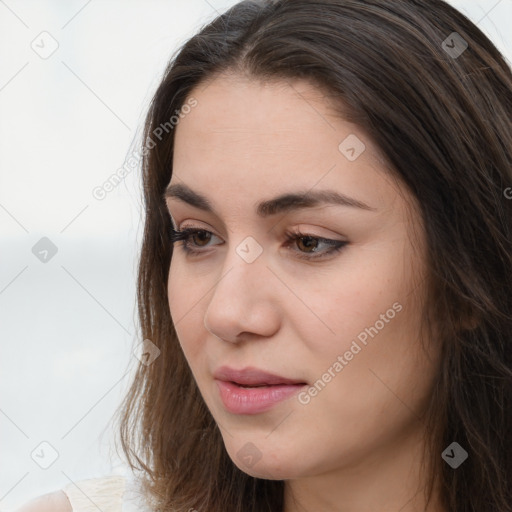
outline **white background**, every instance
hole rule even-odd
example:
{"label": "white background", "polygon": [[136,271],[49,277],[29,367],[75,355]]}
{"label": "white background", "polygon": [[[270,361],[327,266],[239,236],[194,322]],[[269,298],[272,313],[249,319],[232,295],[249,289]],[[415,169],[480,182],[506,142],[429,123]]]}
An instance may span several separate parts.
{"label": "white background", "polygon": [[[136,319],[135,298],[136,261],[142,233],[141,199],[138,168],[128,173],[124,181],[100,200],[91,193],[125,163],[140,130],[149,100],[173,51],[205,23],[237,2],[235,0],[74,0],[70,1],[0,0],[0,334],[1,338],[0,373],[0,510],[11,510],[32,497],[60,488],[73,481],[121,471],[118,458],[110,447],[113,434],[110,419],[130,381],[130,372],[139,362],[133,355]],[[451,1],[477,24],[512,62],[512,0]],[[36,258],[31,249],[43,237],[50,238],[58,252],[45,263]],[[42,469],[30,456],[44,463],[52,452],[40,442],[49,442],[59,454],[49,469]],[[59,46],[49,58],[41,58],[32,47],[44,54],[54,44]]]}

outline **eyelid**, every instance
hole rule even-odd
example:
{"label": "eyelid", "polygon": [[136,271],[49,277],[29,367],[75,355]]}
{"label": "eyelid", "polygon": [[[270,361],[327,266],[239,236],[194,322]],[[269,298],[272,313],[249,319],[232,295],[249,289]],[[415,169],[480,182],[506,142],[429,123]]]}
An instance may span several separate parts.
{"label": "eyelid", "polygon": [[[338,234],[326,235],[311,232],[312,229],[321,229],[326,230],[325,228],[315,227],[311,228],[304,224],[299,224],[293,228],[284,230],[283,235],[285,236],[288,234],[304,237],[308,236],[319,240],[337,242],[349,242],[346,240],[341,240],[336,237],[343,236]],[[186,220],[177,228],[175,223],[172,228],[177,231],[181,231],[189,229],[208,232],[217,237],[222,238],[222,236],[218,234],[214,230],[209,227],[205,227],[195,224],[188,225]]]}
{"label": "eyelid", "polygon": [[[327,238],[310,233],[305,233],[297,229],[295,230],[286,230],[284,234],[286,241],[285,248],[300,259],[312,262],[316,260],[320,261],[329,260],[344,249],[350,243],[347,241]],[[194,246],[190,247],[190,238],[200,232],[204,232],[220,239],[222,239],[212,231],[195,226],[184,226],[179,230],[172,229],[170,238],[173,244],[182,240],[181,249],[188,255],[192,257],[208,253],[209,246]],[[289,248],[298,240],[307,238],[313,239],[328,246],[325,250],[317,252],[304,252]]]}
{"label": "eyelid", "polygon": [[203,227],[199,225],[195,224],[188,225],[186,220],[179,226],[180,227],[175,229],[178,231],[183,231],[188,229],[191,230],[201,231],[205,231],[211,234],[220,238],[222,238],[221,236],[217,234],[215,230],[214,230],[209,227]]}

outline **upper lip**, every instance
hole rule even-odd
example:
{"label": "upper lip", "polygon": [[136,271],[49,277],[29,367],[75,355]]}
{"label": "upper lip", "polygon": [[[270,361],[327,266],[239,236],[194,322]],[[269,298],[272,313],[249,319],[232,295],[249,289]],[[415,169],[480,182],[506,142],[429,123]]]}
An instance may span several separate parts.
{"label": "upper lip", "polygon": [[236,369],[226,366],[222,366],[214,372],[214,378],[224,381],[230,381],[237,384],[248,385],[259,385],[298,384],[305,384],[305,382],[300,380],[287,378],[258,369],[254,367],[246,367],[242,369]]}

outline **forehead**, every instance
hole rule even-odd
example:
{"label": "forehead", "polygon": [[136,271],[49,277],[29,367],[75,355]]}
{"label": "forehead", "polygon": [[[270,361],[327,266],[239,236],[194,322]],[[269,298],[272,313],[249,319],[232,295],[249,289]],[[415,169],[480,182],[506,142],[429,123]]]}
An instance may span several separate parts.
{"label": "forehead", "polygon": [[[304,80],[296,81],[274,80],[268,83],[232,74],[219,76],[195,88],[190,95],[197,99],[199,105],[178,124],[176,136],[176,150],[179,151],[184,145],[194,145],[197,149],[203,144],[213,145],[217,143],[231,141],[235,144],[254,146],[261,142],[271,150],[276,147],[281,147],[284,152],[289,147],[305,152],[316,146],[319,151],[325,151],[330,146],[337,150],[336,140],[344,133],[357,131],[357,127],[342,122],[334,110],[332,102],[321,90]],[[311,141],[305,148],[299,142],[304,142],[305,136]],[[190,131],[194,134],[196,141],[189,139]]]}
{"label": "forehead", "polygon": [[[172,182],[182,181],[207,195],[221,189],[233,199],[241,194],[252,203],[257,199],[295,188],[309,189],[321,183],[322,187],[333,187],[346,194],[353,195],[378,208],[386,202],[386,192],[393,193],[389,188],[391,181],[384,171],[383,160],[380,153],[358,127],[341,119],[334,109],[332,102],[320,89],[306,81],[284,81],[263,82],[236,75],[222,75],[195,88],[189,96],[196,99],[198,105],[182,118],[176,127]],[[347,158],[347,144],[355,148],[357,158]]]}

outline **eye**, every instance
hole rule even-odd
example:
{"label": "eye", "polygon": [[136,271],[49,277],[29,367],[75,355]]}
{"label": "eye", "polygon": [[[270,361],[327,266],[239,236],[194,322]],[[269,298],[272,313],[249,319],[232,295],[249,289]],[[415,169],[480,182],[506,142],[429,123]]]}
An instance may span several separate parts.
{"label": "eye", "polygon": [[[293,232],[286,231],[285,235],[287,241],[287,245],[291,245],[295,243],[300,250],[297,255],[299,258],[312,260],[315,259],[319,259],[341,251],[348,243],[347,241],[335,240],[318,237],[310,234],[306,234],[299,231]],[[323,250],[318,248],[323,245],[328,248]],[[304,247],[305,251],[301,251]]]}
{"label": "eye", "polygon": [[171,227],[170,234],[170,238],[172,243],[183,241],[182,247],[187,253],[192,254],[203,252],[191,248],[190,240],[193,239],[195,247],[207,247],[208,243],[214,235],[209,231],[203,229],[193,228],[185,228],[181,230],[176,230]]}
{"label": "eye", "polygon": [[[285,233],[286,245],[288,247],[294,244],[300,250],[293,250],[298,258],[309,260],[319,259],[342,250],[348,243],[347,241],[335,240],[323,238],[299,232],[292,232],[288,231]],[[176,230],[171,227],[170,232],[170,239],[173,244],[179,241],[183,241],[182,248],[188,255],[198,255],[206,251],[196,248],[201,248],[208,247],[208,244],[215,235],[207,230],[196,228],[185,228],[181,230]],[[319,249],[323,245],[328,248],[323,250]]]}

